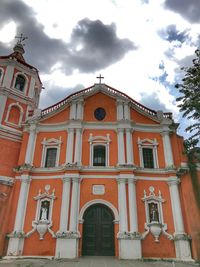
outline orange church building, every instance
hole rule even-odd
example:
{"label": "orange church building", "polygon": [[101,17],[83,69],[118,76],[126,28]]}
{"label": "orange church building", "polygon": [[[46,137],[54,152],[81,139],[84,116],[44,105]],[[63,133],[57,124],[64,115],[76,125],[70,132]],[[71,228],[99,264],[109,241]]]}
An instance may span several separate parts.
{"label": "orange church building", "polygon": [[22,44],[17,42],[11,55],[0,57],[0,223],[0,253],[4,256],[51,256],[57,258],[75,258],[84,255],[112,255],[122,259],[161,258],[184,260],[199,259],[200,249],[200,215],[193,191],[192,183],[187,164],[187,159],[183,153],[183,138],[176,134],[177,124],[173,122],[172,114],[152,110],[140,104],[122,92],[100,82],[67,97],[61,101],[43,110],[38,109],[39,96],[43,87],[37,69],[26,62],[23,56],[24,50]]}

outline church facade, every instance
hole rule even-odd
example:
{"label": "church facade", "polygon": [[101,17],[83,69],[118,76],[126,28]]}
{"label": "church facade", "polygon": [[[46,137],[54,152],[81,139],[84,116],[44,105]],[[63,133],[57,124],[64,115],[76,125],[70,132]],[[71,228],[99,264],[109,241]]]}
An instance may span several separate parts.
{"label": "church facade", "polygon": [[183,139],[176,134],[177,124],[173,122],[172,114],[152,110],[142,105],[123,93],[103,83],[98,83],[71,95],[59,102],[43,110],[37,109],[42,85],[37,69],[27,63],[23,57],[24,49],[19,42],[11,55],[0,57],[0,219],[0,251],[3,256],[50,256],[58,258],[75,258],[84,255],[112,255],[121,259],[164,258],[186,260],[197,259],[199,251],[199,224],[200,218],[187,165],[187,159],[183,153]]}

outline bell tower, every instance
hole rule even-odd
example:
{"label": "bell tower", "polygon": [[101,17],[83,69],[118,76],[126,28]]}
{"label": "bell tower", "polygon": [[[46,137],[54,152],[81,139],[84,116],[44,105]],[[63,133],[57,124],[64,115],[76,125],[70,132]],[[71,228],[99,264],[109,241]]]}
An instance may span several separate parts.
{"label": "bell tower", "polygon": [[27,38],[22,35],[17,36],[18,40],[13,49],[11,54],[4,56],[0,56],[0,221],[4,223],[0,223],[0,255],[2,255],[5,250],[4,246],[5,234],[7,231],[7,212],[10,201],[10,199],[12,188],[15,178],[15,174],[13,168],[17,166],[21,147],[23,132],[23,125],[29,114],[34,112],[38,107],[39,99],[42,87],[42,84],[37,69],[26,62],[24,55],[25,52],[23,42]]}

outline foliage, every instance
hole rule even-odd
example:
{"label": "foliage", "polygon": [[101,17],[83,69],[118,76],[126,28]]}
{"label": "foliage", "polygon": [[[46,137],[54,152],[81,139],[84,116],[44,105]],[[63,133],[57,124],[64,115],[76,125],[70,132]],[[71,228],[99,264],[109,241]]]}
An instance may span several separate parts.
{"label": "foliage", "polygon": [[187,132],[191,133],[191,135],[188,139],[187,147],[189,144],[190,148],[191,148],[195,147],[200,139],[200,50],[196,49],[198,50],[195,51],[196,57],[193,61],[193,65],[190,67],[185,68],[187,67],[180,68],[185,71],[185,75],[183,79],[181,84],[178,84],[174,87],[178,88],[178,89],[181,94],[181,96],[176,99],[178,103],[179,101],[178,108],[179,106],[181,112],[183,112],[183,117],[187,117],[190,121],[191,123],[186,129]]}

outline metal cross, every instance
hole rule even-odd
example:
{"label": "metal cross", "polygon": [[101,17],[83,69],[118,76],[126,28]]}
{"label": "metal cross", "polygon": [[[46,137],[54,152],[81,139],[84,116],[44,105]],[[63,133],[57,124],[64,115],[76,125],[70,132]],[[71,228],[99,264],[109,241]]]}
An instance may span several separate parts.
{"label": "metal cross", "polygon": [[105,77],[101,76],[101,74],[97,77],[95,77],[99,79],[99,84],[101,84],[101,79],[105,79],[103,78]]}
{"label": "metal cross", "polygon": [[22,35],[24,34],[22,33],[21,32],[20,36],[15,36],[16,39],[20,39],[16,42],[19,44],[22,44],[23,41],[29,38]]}

